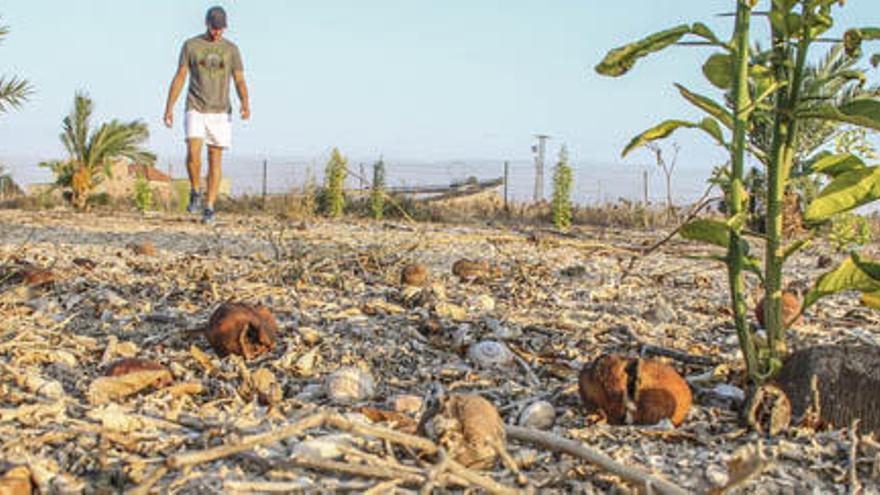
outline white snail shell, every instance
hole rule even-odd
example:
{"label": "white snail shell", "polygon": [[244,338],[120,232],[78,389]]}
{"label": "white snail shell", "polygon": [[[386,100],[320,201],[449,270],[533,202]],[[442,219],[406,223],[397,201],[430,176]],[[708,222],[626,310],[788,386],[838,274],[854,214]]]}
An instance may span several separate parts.
{"label": "white snail shell", "polygon": [[520,426],[538,429],[548,429],[554,425],[556,413],[554,408],[548,401],[538,401],[531,404],[524,409],[520,415],[518,421]]}
{"label": "white snail shell", "polygon": [[468,358],[475,364],[480,367],[495,367],[508,365],[512,363],[514,359],[512,352],[502,343],[496,341],[486,340],[471,345],[468,350]]}

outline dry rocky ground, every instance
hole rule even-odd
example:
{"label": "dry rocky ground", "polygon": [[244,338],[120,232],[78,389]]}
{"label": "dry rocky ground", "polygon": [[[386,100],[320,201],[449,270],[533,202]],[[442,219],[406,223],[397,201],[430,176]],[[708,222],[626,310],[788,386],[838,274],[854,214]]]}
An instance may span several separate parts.
{"label": "dry rocky ground", "polygon": [[[205,227],[187,217],[0,211],[0,261],[8,272],[26,262],[53,271],[55,284],[29,288],[7,276],[0,287],[0,462],[26,466],[42,494],[57,491],[104,493],[136,489],[181,493],[278,491],[408,493],[431,479],[439,491],[473,490],[478,483],[438,475],[441,459],[351,424],[412,431],[422,399],[440,386],[448,393],[477,393],[496,406],[506,424],[515,425],[526,417],[531,427],[553,418],[549,432],[603,452],[620,463],[645,469],[691,492],[710,492],[751,473],[735,489],[742,493],[849,493],[856,478],[866,493],[880,493],[880,445],[869,436],[853,435],[848,428],[818,432],[795,429],[772,439],[741,429],[736,418],[741,368],[735,334],[729,320],[725,276],[721,266],[693,258],[706,252],[702,246],[675,240],[636,264],[623,280],[632,255],[663,235],[659,232],[581,230],[566,236],[541,231],[453,225],[359,222],[291,222],[265,217],[225,216],[216,227]],[[611,426],[585,411],[577,394],[577,374],[583,364],[609,352],[673,355],[669,362],[692,382],[694,405],[682,426]],[[508,438],[507,448],[528,479],[526,489],[544,493],[603,493],[640,488],[586,462],[533,443]],[[218,358],[201,332],[213,311],[226,299],[265,304],[275,316],[281,329],[277,347],[256,359]],[[880,345],[879,317],[842,295],[820,303],[792,335],[792,348],[827,342]],[[94,383],[114,360],[132,356],[153,359],[170,369],[172,386],[119,397],[96,397]],[[253,439],[252,435],[275,431],[323,410],[341,413],[331,421],[221,457],[184,464],[185,455]],[[817,258],[830,250],[820,247],[802,252],[789,266],[790,287],[803,290],[818,272]],[[463,258],[488,260],[499,270],[491,280],[462,282],[450,272],[454,261]],[[401,268],[414,261],[428,266],[431,284],[421,290],[400,288]],[[478,474],[504,487],[517,488],[516,476],[499,464]],[[340,395],[330,377],[343,367],[356,383],[353,397]],[[384,473],[350,474],[352,466],[365,466]],[[754,305],[761,295],[752,291],[749,302]]]}

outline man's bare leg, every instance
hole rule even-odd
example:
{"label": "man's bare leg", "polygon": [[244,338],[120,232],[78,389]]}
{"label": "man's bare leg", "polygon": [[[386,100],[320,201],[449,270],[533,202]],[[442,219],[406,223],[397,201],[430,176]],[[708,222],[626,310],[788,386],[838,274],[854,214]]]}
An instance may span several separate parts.
{"label": "man's bare leg", "polygon": [[192,190],[198,192],[200,183],[201,157],[202,139],[196,138],[189,138],[187,141],[187,155],[186,157],[187,169]]}
{"label": "man's bare leg", "polygon": [[201,157],[202,139],[194,138],[189,138],[187,141],[187,153],[186,160],[187,170],[191,186],[190,197],[190,202],[188,206],[189,213],[197,213],[200,205],[199,187],[200,183]]}
{"label": "man's bare leg", "polygon": [[222,172],[222,148],[210,145],[208,145],[208,159],[209,165],[207,181],[206,208],[213,210],[218,193]]}

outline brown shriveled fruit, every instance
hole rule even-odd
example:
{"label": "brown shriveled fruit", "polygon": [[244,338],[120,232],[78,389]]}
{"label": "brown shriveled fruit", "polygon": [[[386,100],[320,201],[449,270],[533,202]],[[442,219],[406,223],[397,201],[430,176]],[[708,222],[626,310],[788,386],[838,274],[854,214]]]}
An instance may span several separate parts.
{"label": "brown shriveled fruit", "polygon": [[33,267],[29,267],[20,271],[18,275],[22,283],[27,286],[32,288],[47,287],[53,285],[56,280],[56,276],[52,270]]}
{"label": "brown shriveled fruit", "polygon": [[[124,358],[110,364],[105,373],[105,376],[112,377],[125,375],[131,373],[145,371],[167,371],[167,368],[157,362],[150,360],[138,358]],[[162,387],[169,386],[173,383],[173,379],[169,371],[159,379],[155,385],[157,387]]]}
{"label": "brown shriveled fruit", "polygon": [[[791,292],[783,292],[781,299],[782,305],[782,313],[783,319],[786,328],[796,326],[802,324],[803,320],[802,316],[799,316],[801,308],[801,302],[797,295]],[[765,295],[754,309],[754,314],[761,328],[765,328],[764,313]]]}
{"label": "brown shriveled fruit", "polygon": [[453,264],[452,269],[452,273],[457,276],[463,281],[478,280],[489,278],[491,275],[491,268],[488,262],[484,261],[475,261],[467,259],[460,259]]}
{"label": "brown shriveled fruit", "polygon": [[678,426],[684,421],[692,402],[692,394],[688,385],[676,370],[662,361],[651,359],[631,359],[615,354],[609,354],[601,357],[592,363],[586,365],[579,374],[579,387],[580,395],[586,406],[601,410],[612,424],[654,424],[668,417],[674,425]]}
{"label": "brown shriveled fruit", "polygon": [[242,355],[247,361],[271,350],[275,347],[278,329],[274,316],[262,305],[254,306],[242,303],[227,301],[219,306],[212,315],[209,321],[206,336],[213,349],[221,358],[231,354]]}
{"label": "brown shriveled fruit", "polygon": [[433,428],[439,443],[452,453],[456,461],[467,467],[477,469],[490,469],[494,466],[499,454],[498,450],[505,447],[506,437],[502,420],[495,406],[479,395],[459,395],[453,394],[443,399],[440,412],[433,420]]}
{"label": "brown shriveled fruit", "polygon": [[6,469],[0,469],[3,473],[0,477],[0,495],[31,495],[33,492],[33,485],[30,470],[25,466],[17,466]]}
{"label": "brown shriveled fruit", "polygon": [[73,264],[82,268],[90,271],[96,267],[96,262],[90,258],[78,257],[72,260]]}
{"label": "brown shriveled fruit", "polygon": [[428,282],[428,268],[421,264],[410,264],[403,268],[401,275],[401,284],[407,286],[423,287]]}
{"label": "brown shriveled fruit", "polygon": [[155,245],[150,241],[142,241],[144,242],[134,243],[130,245],[131,248],[134,253],[141,256],[155,256],[157,253]]}

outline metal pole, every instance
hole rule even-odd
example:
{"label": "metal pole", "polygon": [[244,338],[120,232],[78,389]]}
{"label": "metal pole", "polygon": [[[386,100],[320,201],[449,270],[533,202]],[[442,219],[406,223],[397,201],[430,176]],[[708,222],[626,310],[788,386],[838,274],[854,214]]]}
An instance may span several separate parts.
{"label": "metal pole", "polygon": [[538,202],[543,201],[544,197],[544,163],[546,147],[546,140],[551,137],[548,135],[539,134],[534,136],[538,139],[538,144],[532,147],[536,154],[535,159],[535,183],[533,201]]}
{"label": "metal pole", "polygon": [[364,164],[363,163],[359,163],[359,188],[362,192],[365,188],[365,184],[364,180],[365,174]]}
{"label": "metal pole", "polygon": [[508,199],[509,183],[509,162],[505,160],[504,165],[504,212],[509,213]]}
{"label": "metal pole", "polygon": [[265,207],[267,196],[267,159],[263,159],[263,164],[262,189],[262,198],[263,206]]}
{"label": "metal pole", "polygon": [[643,181],[644,205],[647,207],[649,201],[648,182],[648,172],[646,168],[644,171],[643,169]]}

